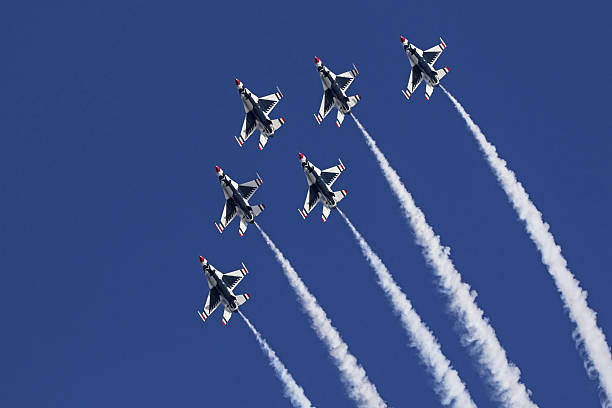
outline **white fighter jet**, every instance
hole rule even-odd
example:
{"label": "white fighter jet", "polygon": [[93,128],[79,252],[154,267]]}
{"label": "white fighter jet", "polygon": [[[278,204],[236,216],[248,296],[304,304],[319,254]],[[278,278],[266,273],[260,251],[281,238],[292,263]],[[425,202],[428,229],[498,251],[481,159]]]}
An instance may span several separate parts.
{"label": "white fighter jet", "polygon": [[222,214],[220,224],[214,223],[221,234],[225,228],[233,219],[238,214],[240,217],[239,236],[242,237],[246,230],[248,223],[254,223],[254,218],[264,210],[265,206],[262,204],[250,206],[248,200],[256,191],[263,182],[259,175],[253,180],[242,184],[238,184],[225,174],[222,169],[216,166],[216,172],[222,187],[226,202]]}
{"label": "white fighter jet", "polygon": [[235,138],[241,147],[256,129],[260,130],[259,150],[263,150],[269,138],[273,137],[275,133],[285,122],[284,118],[275,119],[271,120],[268,115],[273,109],[283,96],[279,88],[275,93],[259,98],[245,87],[238,79],[234,79],[239,92],[246,114],[241,131],[240,136]]}
{"label": "white fighter jet", "polygon": [[334,106],[338,109],[336,125],[339,128],[343,121],[345,115],[350,114],[351,110],[361,99],[360,95],[347,97],[345,92],[358,74],[357,68],[353,65],[353,69],[338,75],[335,74],[324,65],[319,58],[315,57],[315,64],[321,79],[324,91],[322,102],[318,113],[314,114],[316,121],[320,124]]}
{"label": "white fighter jet", "polygon": [[347,190],[343,190],[332,192],[331,187],[345,167],[339,158],[339,165],[337,165],[322,171],[313,164],[301,153],[299,153],[299,159],[307,179],[309,186],[303,209],[297,209],[304,219],[321,200],[323,204],[322,221],[326,221],[332,209],[336,209],[337,205],[347,194]]}
{"label": "white fighter jet", "polygon": [[199,258],[210,290],[204,307],[202,312],[196,311],[204,322],[222,302],[224,309],[222,320],[222,324],[226,325],[233,313],[238,311],[238,307],[250,299],[250,295],[247,293],[239,295],[234,295],[233,290],[242,279],[248,272],[243,263],[241,269],[224,274],[221,273],[208,263],[206,259],[201,256]]}
{"label": "white fighter jet", "polygon": [[444,41],[440,37],[440,44],[424,51],[421,50],[409,42],[405,37],[401,36],[401,41],[411,64],[412,68],[406,90],[401,90],[408,100],[424,78],[426,85],[425,97],[428,101],[433,92],[434,88],[440,86],[440,81],[449,71],[448,66],[442,69],[436,70],[432,67],[446,47]]}

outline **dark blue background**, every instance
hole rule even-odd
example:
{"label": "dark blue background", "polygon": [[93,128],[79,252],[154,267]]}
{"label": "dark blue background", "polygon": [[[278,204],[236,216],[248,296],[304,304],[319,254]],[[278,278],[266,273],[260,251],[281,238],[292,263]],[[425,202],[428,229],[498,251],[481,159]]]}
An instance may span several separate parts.
{"label": "dark blue background", "polygon": [[[334,186],[350,190],[341,206],[381,257],[433,331],[479,406],[492,406],[489,391],[454,330],[455,323],[379,169],[350,117],[338,131],[331,114],[320,127],[312,115],[319,107],[322,89],[312,61],[315,54],[338,74],[356,64],[361,73],[348,92],[363,95],[355,113],[373,135],[446,245],[464,279],[479,293],[478,300],[537,403],[544,407],[598,406],[597,382],[589,380],[570,334],[574,327],[538,254],[458,114],[439,89],[427,104],[423,85],[408,102],[402,94],[410,67],[399,40],[401,33],[424,50],[443,37],[448,46],[436,65],[452,67],[443,84],[461,101],[515,172],[544,216],[581,284],[605,334],[612,337],[612,317],[609,232],[612,226],[610,80],[611,5],[607,2],[454,2],[288,3],[240,2],[222,5],[199,1],[162,2],[3,1],[0,7],[1,73],[0,106],[1,277],[0,402],[1,406],[104,407],[111,405],[165,406],[287,406],[279,383],[244,323],[237,316],[224,328],[219,310],[204,326],[194,311],[203,305],[208,290],[197,257],[203,254],[221,271],[237,270],[242,260],[251,272],[236,290],[253,296],[243,308],[317,406],[351,406],[336,370],[299,307],[281,271],[254,227],[240,240],[235,220],[221,237],[213,224],[221,214],[224,199],[213,168],[218,164],[240,183],[254,178],[256,170],[265,182],[250,202],[267,204],[258,220],[296,267],[386,400],[392,406],[439,406],[439,401],[406,336],[346,226],[336,213],[322,225],[319,206],[305,222],[295,210],[303,204],[307,186],[296,154],[300,150],[322,169],[342,158],[347,170]],[[255,137],[240,148],[235,141],[244,113],[232,79],[236,76],[260,97],[280,86],[285,96],[271,115],[288,121],[261,153]]]}

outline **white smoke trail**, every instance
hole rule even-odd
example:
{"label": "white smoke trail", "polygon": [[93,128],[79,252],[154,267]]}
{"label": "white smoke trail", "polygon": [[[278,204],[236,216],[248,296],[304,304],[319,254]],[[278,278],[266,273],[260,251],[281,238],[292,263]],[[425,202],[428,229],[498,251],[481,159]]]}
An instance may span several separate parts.
{"label": "white smoke trail", "polygon": [[313,406],[304,393],[303,389],[295,381],[291,375],[272,349],[270,347],[267,342],[242,312],[237,311],[255,336],[261,348],[269,359],[271,365],[284,386],[285,391],[285,395],[291,402],[294,407],[302,407],[309,408]]}
{"label": "white smoke trail", "polygon": [[537,407],[530,399],[531,392],[520,382],[520,370],[507,359],[506,353],[499,341],[494,330],[476,303],[476,292],[472,290],[469,285],[461,281],[461,276],[454,266],[450,258],[450,248],[440,244],[440,237],[435,234],[422,212],[416,205],[412,197],[403,184],[399,176],[391,166],[370,135],[353,114],[351,116],[363,134],[369,147],[375,156],[387,181],[400,203],[405,217],[414,231],[417,244],[422,247],[424,256],[438,278],[439,285],[450,300],[450,309],[458,317],[466,332],[462,337],[463,342],[467,345],[477,358],[481,368],[485,371],[484,376],[490,383],[493,389],[494,397],[507,407]]}
{"label": "white smoke trail", "polygon": [[583,346],[586,353],[585,367],[590,376],[598,374],[601,387],[605,392],[607,401],[601,403],[605,406],[612,406],[612,357],[609,346],[601,329],[597,325],[595,312],[589,308],[586,301],[587,293],[580,286],[579,282],[568,269],[566,261],[561,253],[561,248],[556,244],[553,236],[549,231],[549,225],[543,221],[542,215],[530,199],[524,188],[516,178],[515,173],[506,167],[506,162],[499,157],[494,146],[488,142],[485,136],[460,104],[447,90],[442,88],[465,121],[478,142],[498,180],[520,218],[525,222],[526,229],[541,254],[542,261],[546,266],[555,283],[571,319],[576,325],[574,336],[578,350]]}
{"label": "white smoke trail", "polygon": [[347,388],[348,395],[356,402],[359,407],[368,408],[386,407],[386,404],[378,393],[375,386],[370,382],[364,369],[358,364],[357,360],[350,352],[347,345],[342,339],[337,330],[332,324],[325,312],[300,278],[294,268],[259,225],[255,223],[267,244],[273,252],[277,260],[280,264],[291,286],[296,293],[301,305],[310,318],[312,327],[317,335],[326,346],[335,364],[340,371],[342,380]]}
{"label": "white smoke trail", "polygon": [[364,255],[376,273],[379,284],[389,298],[395,312],[400,318],[404,328],[411,340],[411,345],[416,348],[423,363],[434,378],[436,391],[440,397],[443,405],[450,405],[454,407],[477,407],[455,369],[451,367],[450,362],[443,354],[439,343],[427,326],[423,323],[419,316],[413,308],[411,303],[394,280],[387,268],[343,212],[338,208],[340,214],[349,227],[359,244]]}

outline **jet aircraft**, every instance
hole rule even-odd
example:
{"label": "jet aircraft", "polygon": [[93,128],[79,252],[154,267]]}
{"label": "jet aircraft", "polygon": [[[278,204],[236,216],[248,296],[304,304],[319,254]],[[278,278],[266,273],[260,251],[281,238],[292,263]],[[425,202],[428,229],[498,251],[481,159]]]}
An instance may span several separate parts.
{"label": "jet aircraft", "polygon": [[231,272],[223,274],[210,265],[206,259],[201,256],[199,258],[210,290],[204,307],[202,312],[196,311],[204,322],[222,302],[224,309],[222,320],[222,324],[226,325],[233,313],[238,311],[239,306],[246,302],[251,296],[247,293],[239,295],[234,295],[233,290],[242,279],[248,272],[248,271],[243,263],[241,269]]}
{"label": "jet aircraft", "polygon": [[253,223],[255,217],[264,210],[265,206],[262,204],[251,206],[248,201],[263,182],[259,175],[253,180],[242,184],[238,184],[225,174],[222,169],[216,166],[216,172],[222,187],[226,202],[222,214],[220,224],[214,223],[221,234],[225,228],[233,219],[237,213],[240,217],[239,236],[242,237],[246,230],[248,223]]}
{"label": "jet aircraft", "polygon": [[446,47],[444,41],[440,37],[440,44],[437,45],[424,51],[421,50],[409,42],[405,37],[401,36],[401,41],[408,57],[412,68],[406,90],[401,90],[408,100],[424,78],[426,85],[425,97],[428,101],[433,92],[434,88],[440,86],[440,81],[449,71],[448,66],[442,69],[436,70],[432,67]]}
{"label": "jet aircraft", "polygon": [[275,93],[259,98],[245,87],[243,83],[237,79],[234,79],[246,112],[240,136],[235,138],[241,147],[247,139],[252,135],[256,128],[260,130],[259,150],[263,150],[269,138],[273,137],[275,133],[285,122],[285,118],[273,119],[269,119],[268,115],[273,109],[283,96],[279,88]]}
{"label": "jet aircraft", "polygon": [[309,186],[303,209],[297,209],[304,219],[321,200],[323,204],[322,221],[326,221],[332,209],[336,209],[337,205],[347,194],[347,190],[343,190],[332,192],[331,187],[345,167],[339,158],[339,165],[337,165],[322,171],[313,164],[301,153],[299,153],[299,159],[304,171]]}
{"label": "jet aircraft", "polygon": [[321,79],[324,91],[322,102],[318,113],[314,115],[319,125],[335,105],[338,110],[336,124],[339,129],[344,119],[345,115],[350,114],[351,110],[361,99],[360,95],[347,97],[345,92],[358,74],[358,71],[354,65],[352,70],[336,75],[324,65],[319,58],[315,57],[315,64]]}

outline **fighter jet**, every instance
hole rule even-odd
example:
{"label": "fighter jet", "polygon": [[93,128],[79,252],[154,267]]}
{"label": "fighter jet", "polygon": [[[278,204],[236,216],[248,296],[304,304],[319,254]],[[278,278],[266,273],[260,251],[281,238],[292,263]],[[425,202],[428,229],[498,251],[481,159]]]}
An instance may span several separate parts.
{"label": "fighter jet", "polygon": [[222,169],[216,166],[216,172],[222,187],[226,202],[222,214],[220,224],[214,223],[221,234],[225,228],[233,219],[237,213],[240,217],[239,236],[242,237],[247,228],[247,223],[253,223],[255,217],[261,213],[265,207],[263,204],[252,206],[249,205],[248,200],[256,191],[263,182],[259,175],[253,180],[239,185],[224,173]]}
{"label": "fighter jet", "polygon": [[238,307],[250,299],[250,295],[247,293],[239,295],[234,295],[233,290],[242,279],[248,272],[244,264],[242,264],[242,268],[238,270],[224,274],[221,273],[208,263],[206,259],[201,256],[199,258],[205,274],[210,290],[204,307],[203,312],[196,311],[204,322],[222,302],[224,309],[222,320],[222,324],[226,325],[233,313],[238,311]]}
{"label": "fighter jet", "polygon": [[318,113],[314,114],[316,121],[320,124],[334,106],[338,109],[336,125],[339,128],[343,121],[345,115],[350,114],[351,110],[361,99],[360,95],[347,97],[345,92],[358,74],[357,68],[353,65],[353,69],[342,74],[336,75],[323,64],[319,58],[315,57],[315,64],[321,79],[324,91],[322,102]]}
{"label": "fighter jet", "polygon": [[440,37],[440,44],[424,51],[421,50],[409,42],[405,37],[401,36],[401,41],[411,64],[412,68],[406,90],[401,90],[408,100],[412,94],[424,78],[426,85],[425,97],[428,101],[433,92],[434,88],[440,86],[440,81],[449,71],[448,67],[437,70],[433,69],[433,65],[447,46]]}
{"label": "fighter jet", "polygon": [[239,137],[234,137],[240,146],[249,138],[256,128],[260,130],[259,150],[263,150],[269,138],[273,137],[275,133],[285,122],[284,118],[270,120],[268,115],[273,109],[283,96],[279,88],[275,93],[259,98],[245,87],[238,79],[234,79],[239,92],[246,114]]}
{"label": "fighter jet", "polygon": [[347,194],[347,190],[343,190],[332,192],[331,187],[345,167],[339,158],[339,165],[337,165],[322,171],[313,164],[301,153],[299,153],[299,159],[307,179],[309,186],[303,209],[297,209],[304,219],[309,213],[315,207],[320,200],[323,204],[322,221],[326,221],[332,209],[336,209],[337,205]]}

